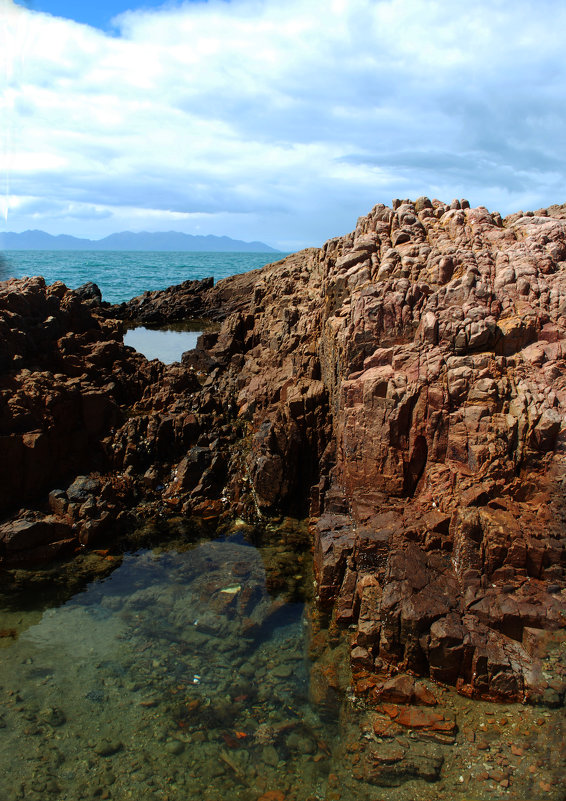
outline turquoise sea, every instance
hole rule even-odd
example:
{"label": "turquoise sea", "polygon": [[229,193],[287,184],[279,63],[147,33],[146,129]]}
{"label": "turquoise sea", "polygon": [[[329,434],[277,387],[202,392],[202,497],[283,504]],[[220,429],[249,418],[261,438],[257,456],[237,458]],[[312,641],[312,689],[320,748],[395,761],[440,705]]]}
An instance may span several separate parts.
{"label": "turquoise sea", "polygon": [[101,289],[104,300],[113,303],[123,302],[148,290],[163,289],[190,279],[200,279],[212,276],[217,281],[226,277],[255,269],[285,257],[285,253],[229,252],[151,252],[129,251],[5,251],[0,256],[0,279],[42,275],[48,284],[60,279],[70,288],[76,288],[88,281],[93,281]]}

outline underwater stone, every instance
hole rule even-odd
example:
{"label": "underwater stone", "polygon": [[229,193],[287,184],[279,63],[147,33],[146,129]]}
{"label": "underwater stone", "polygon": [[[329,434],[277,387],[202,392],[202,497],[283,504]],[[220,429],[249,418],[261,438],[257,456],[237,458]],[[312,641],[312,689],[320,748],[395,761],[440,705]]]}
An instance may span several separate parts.
{"label": "underwater stone", "polygon": [[262,759],[266,764],[271,766],[276,767],[279,761],[279,757],[277,751],[273,745],[266,745],[262,750]]}
{"label": "underwater stone", "polygon": [[42,710],[39,714],[39,720],[48,724],[54,727],[59,727],[66,723],[66,718],[63,712],[59,709],[55,707],[49,707]]}
{"label": "underwater stone", "polygon": [[101,756],[106,757],[112,756],[117,753],[123,749],[123,745],[121,741],[117,740],[103,740],[94,746],[94,751],[97,755]]}
{"label": "underwater stone", "polygon": [[180,755],[185,749],[185,744],[178,740],[170,740],[165,743],[164,749],[170,754],[175,755]]}

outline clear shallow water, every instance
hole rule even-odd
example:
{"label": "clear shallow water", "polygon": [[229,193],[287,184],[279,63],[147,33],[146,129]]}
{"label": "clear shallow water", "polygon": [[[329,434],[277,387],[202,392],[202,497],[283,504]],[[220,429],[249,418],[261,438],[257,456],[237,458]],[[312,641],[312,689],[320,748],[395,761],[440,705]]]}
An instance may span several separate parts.
{"label": "clear shallow water", "polygon": [[201,331],[186,331],[149,329],[141,326],[136,328],[129,329],[124,336],[124,344],[133,348],[144,355],[148,359],[158,359],[167,365],[181,360],[182,354],[186,351],[194,348]]}
{"label": "clear shallow water", "polygon": [[64,251],[5,251],[0,262],[0,279],[40,275],[49,283],[60,280],[73,289],[89,281],[96,283],[102,291],[103,300],[113,303],[123,302],[144,292],[163,289],[190,279],[201,279],[212,276],[217,281],[223,278],[255,269],[284,257],[284,253],[218,253],[196,252]]}
{"label": "clear shallow water", "polygon": [[[395,724],[381,706],[367,705],[350,696],[347,639],[322,622],[304,598],[311,580],[309,551],[304,549],[305,531],[275,525],[267,542],[256,549],[238,537],[139,551],[115,558],[98,551],[83,556],[102,578],[57,605],[47,603],[43,592],[54,587],[47,574],[27,597],[13,594],[0,603],[0,794],[1,801],[82,801],[89,799],[168,801],[466,801],[524,801],[541,798],[563,801],[565,722],[563,710],[471,702],[448,689],[428,683],[440,703],[433,711],[456,718],[458,731],[454,744]],[[77,563],[65,578],[76,587]],[[431,764],[442,768],[432,781]]]}
{"label": "clear shallow water", "polygon": [[96,797],[118,799],[255,799],[269,790],[292,791],[294,799],[324,797],[335,724],[309,702],[309,662],[306,646],[305,604],[270,595],[266,589],[265,552],[234,541],[211,541],[183,550],[142,551],[124,556],[122,563],[108,578],[93,583],[58,608],[9,614],[11,622],[18,619],[19,637],[2,639],[0,685],[0,797],[5,801],[18,799],[72,801]]}

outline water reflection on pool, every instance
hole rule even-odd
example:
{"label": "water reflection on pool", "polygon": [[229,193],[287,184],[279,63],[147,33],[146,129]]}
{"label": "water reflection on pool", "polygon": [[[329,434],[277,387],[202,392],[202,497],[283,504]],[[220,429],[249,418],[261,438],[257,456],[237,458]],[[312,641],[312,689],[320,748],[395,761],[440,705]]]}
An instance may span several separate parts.
{"label": "water reflection on pool", "polygon": [[124,336],[124,344],[133,348],[150,360],[158,359],[167,365],[180,360],[183,353],[194,348],[201,331],[172,330],[163,330],[151,329],[140,327],[129,329]]}
{"label": "water reflection on pool", "polygon": [[0,798],[53,799],[72,801],[94,797],[118,799],[255,799],[269,791],[293,790],[293,799],[307,799],[314,792],[323,798],[335,728],[331,719],[309,703],[309,661],[305,650],[305,604],[271,596],[266,590],[265,569],[259,549],[234,541],[211,541],[184,551],[141,551],[125,556],[120,567],[104,580],[96,582],[58,608],[49,609],[2,652],[0,739]]}

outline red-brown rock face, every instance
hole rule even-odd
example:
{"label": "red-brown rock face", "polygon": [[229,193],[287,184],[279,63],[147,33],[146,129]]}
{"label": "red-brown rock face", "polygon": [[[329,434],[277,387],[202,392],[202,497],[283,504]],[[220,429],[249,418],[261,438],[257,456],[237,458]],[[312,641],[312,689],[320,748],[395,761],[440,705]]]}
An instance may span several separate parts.
{"label": "red-brown rock face", "polygon": [[336,598],[339,620],[356,625],[355,654],[360,666],[392,664],[462,686],[462,690],[484,696],[521,697],[541,681],[522,645],[525,627],[558,628],[564,624],[564,467],[562,434],[566,384],[564,371],[566,274],[566,222],[563,208],[502,220],[484,210],[421,200],[394,204],[394,210],[379,206],[358,222],[354,235],[328,243],[321,253],[326,265],[324,291],[327,312],[320,341],[322,380],[330,393],[336,446],[335,486],[341,489],[350,512],[349,537],[343,519],[321,518],[317,528],[316,562],[324,599]]}
{"label": "red-brown rock face", "polygon": [[[119,497],[156,514],[263,515],[278,510],[301,510],[310,501],[319,599],[341,625],[351,626],[353,671],[387,673],[399,668],[428,676],[479,697],[563,699],[564,685],[548,683],[542,673],[543,632],[564,628],[565,538],[563,426],[566,397],[566,210],[562,206],[506,218],[455,200],[450,206],[422,198],[377,207],[359,221],[355,232],[250,274],[211,284],[191,282],[108,309],[96,309],[60,287],[41,289],[53,310],[41,318],[42,331],[56,330],[57,347],[25,368],[4,362],[3,389],[19,398],[28,384],[38,394],[64,398],[66,411],[55,414],[56,405],[19,402],[3,419],[3,438],[13,449],[8,498],[36,487],[56,489],[33,453],[46,447],[71,476],[82,438],[99,444],[106,460],[96,479],[114,504],[110,486],[126,482],[132,491]],[[180,365],[165,368],[124,350],[111,317],[178,320],[196,315],[222,321],[219,332],[206,334]],[[80,482],[50,496],[50,513],[80,527],[82,542],[90,542],[88,487]],[[3,315],[20,314],[10,345],[16,357],[34,349],[34,328],[16,306],[29,289],[15,283],[0,298]],[[9,524],[0,534],[6,548],[43,537],[44,527]],[[75,418],[76,441],[59,455],[43,438]]]}

